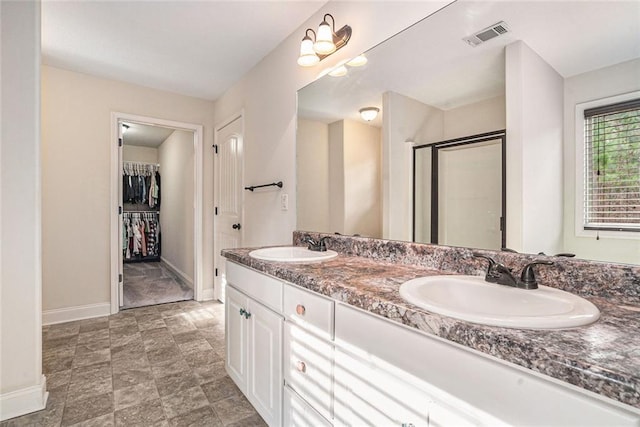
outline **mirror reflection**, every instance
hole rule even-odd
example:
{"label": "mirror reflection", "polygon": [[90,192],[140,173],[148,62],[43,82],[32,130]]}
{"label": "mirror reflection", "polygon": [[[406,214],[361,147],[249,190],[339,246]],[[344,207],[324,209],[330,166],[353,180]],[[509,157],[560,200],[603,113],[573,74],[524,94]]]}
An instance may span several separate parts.
{"label": "mirror reflection", "polygon": [[[581,124],[575,113],[583,104],[622,95],[640,97],[640,2],[465,2],[459,0],[364,54],[368,61],[363,66],[346,66],[347,74],[341,77],[326,75],[298,92],[297,177],[297,229],[404,240],[429,241],[459,246],[496,248],[505,246],[520,252],[553,254],[569,251],[582,258],[640,264],[640,233],[632,231],[588,230],[581,226],[583,161],[579,157]],[[491,144],[476,152],[452,148],[438,150],[439,164],[446,165],[435,188],[432,183],[433,148],[417,148],[506,129],[504,160]],[[501,183],[496,178],[483,184],[468,169],[493,164],[493,168],[506,164]],[[504,206],[488,206],[494,195],[480,196],[478,188],[504,186]],[[358,110],[373,106],[380,110],[376,118],[365,122]],[[502,237],[498,244],[477,239],[492,230]],[[433,188],[440,194],[434,207]],[[448,176],[457,169],[460,175]]]}

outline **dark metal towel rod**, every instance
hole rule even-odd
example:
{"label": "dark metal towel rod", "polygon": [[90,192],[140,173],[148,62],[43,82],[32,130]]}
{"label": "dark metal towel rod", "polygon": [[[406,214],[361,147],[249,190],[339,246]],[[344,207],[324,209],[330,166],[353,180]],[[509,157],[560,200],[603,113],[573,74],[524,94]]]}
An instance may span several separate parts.
{"label": "dark metal towel rod", "polygon": [[252,191],[252,193],[255,189],[260,188],[272,186],[276,186],[280,188],[284,187],[283,186],[283,182],[281,181],[277,182],[268,184],[254,186],[250,186],[243,188],[246,190]]}

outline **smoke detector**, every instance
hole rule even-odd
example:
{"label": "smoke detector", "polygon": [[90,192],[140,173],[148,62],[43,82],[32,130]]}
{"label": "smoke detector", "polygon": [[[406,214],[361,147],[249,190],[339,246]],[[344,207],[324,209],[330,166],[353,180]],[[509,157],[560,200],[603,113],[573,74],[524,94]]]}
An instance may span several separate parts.
{"label": "smoke detector", "polygon": [[507,25],[504,21],[501,21],[484,29],[470,36],[463,38],[464,41],[473,47],[475,47],[487,41],[504,34],[510,31]]}

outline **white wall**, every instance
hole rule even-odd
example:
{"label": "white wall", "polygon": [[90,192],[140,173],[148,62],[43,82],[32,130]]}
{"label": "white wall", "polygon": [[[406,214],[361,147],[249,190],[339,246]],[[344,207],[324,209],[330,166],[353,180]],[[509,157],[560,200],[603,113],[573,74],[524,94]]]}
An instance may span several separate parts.
{"label": "white wall", "polygon": [[490,132],[505,129],[506,125],[506,101],[504,96],[499,96],[486,100],[444,111],[443,124],[443,128],[444,132],[443,139],[446,140]]}
{"label": "white wall", "polygon": [[[281,180],[285,183],[282,191],[289,194],[291,206],[295,206],[295,161],[296,91],[316,78],[324,68],[336,65],[339,61],[356,56],[438,9],[449,1],[400,2],[385,2],[330,2],[303,24],[217,101],[215,107],[215,123],[220,123],[237,111],[245,110],[245,169],[244,183],[249,184]],[[296,210],[280,211],[279,198],[270,197],[265,193],[245,197],[244,245],[249,246],[290,243],[292,230],[296,227]],[[305,28],[317,27],[324,13],[332,13],[338,27],[348,23],[353,29],[353,35],[348,45],[316,66],[306,69],[297,65],[296,61]],[[265,212],[269,213],[270,222],[265,223]]]}
{"label": "white wall", "polygon": [[576,204],[576,160],[575,109],[577,104],[591,101],[640,90],[640,58],[609,67],[575,76],[565,79],[564,94],[564,174],[565,186],[564,209],[564,251],[574,253],[581,258],[620,262],[626,262],[636,264],[640,263],[640,235],[635,239],[614,239],[607,237],[607,233],[601,233],[599,241],[594,237],[577,237],[576,232],[575,216]]}
{"label": "white wall", "polygon": [[329,162],[328,166],[329,176],[329,228],[327,232],[333,232],[346,233],[345,229],[345,191],[344,146],[344,121],[340,120],[332,123],[328,126],[328,132]]}
{"label": "white wall", "polygon": [[344,210],[343,215],[344,228],[342,232],[346,234],[359,234],[363,236],[378,238],[382,237],[381,208],[381,132],[379,128],[363,123],[351,120],[344,120],[343,135]]}
{"label": "white wall", "polygon": [[383,201],[383,237],[387,239],[412,241],[412,190],[413,186],[412,169],[412,141],[417,145],[443,140],[443,111],[410,98],[393,92],[383,94]]}
{"label": "white wall", "polygon": [[549,254],[562,252],[563,220],[562,204],[563,199],[563,79],[556,71],[522,41],[517,41],[506,47],[507,155],[507,246],[515,250],[530,253],[544,252]]}
{"label": "white wall", "polygon": [[127,145],[125,141],[123,147],[123,151],[122,153],[123,161],[127,161],[147,163],[151,163],[158,164],[158,148],[142,146]]}
{"label": "white wall", "polygon": [[194,205],[194,137],[193,132],[175,130],[158,148],[159,156],[161,183],[161,199],[160,212],[161,234],[161,257],[184,278],[187,282],[193,286],[194,269],[194,217],[193,213]]}
{"label": "white wall", "polygon": [[297,226],[299,230],[316,231],[329,231],[329,170],[328,125],[321,122],[303,119],[298,119],[296,140],[297,140],[296,148],[297,216]]}
{"label": "white wall", "polygon": [[42,94],[43,254],[43,305],[45,310],[110,302],[110,190],[111,112],[118,112],[204,125],[204,252],[204,289],[211,288],[213,283],[213,154],[210,148],[213,142],[213,102],[174,94],[72,72],[51,67],[42,66]]}
{"label": "white wall", "polygon": [[0,5],[1,98],[0,203],[0,421],[40,409],[46,405],[46,381],[42,373],[41,292],[41,238],[40,109],[40,2],[12,2],[2,1]]}

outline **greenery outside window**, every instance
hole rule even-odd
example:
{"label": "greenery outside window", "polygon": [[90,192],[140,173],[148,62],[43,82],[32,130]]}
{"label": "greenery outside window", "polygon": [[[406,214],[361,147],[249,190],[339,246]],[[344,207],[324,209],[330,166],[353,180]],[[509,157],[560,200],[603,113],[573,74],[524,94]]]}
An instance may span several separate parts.
{"label": "greenery outside window", "polygon": [[583,209],[583,230],[605,230],[635,232],[640,232],[640,99],[634,99],[623,102],[584,109],[584,180]]}

